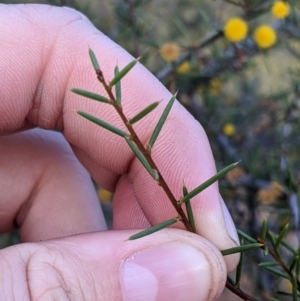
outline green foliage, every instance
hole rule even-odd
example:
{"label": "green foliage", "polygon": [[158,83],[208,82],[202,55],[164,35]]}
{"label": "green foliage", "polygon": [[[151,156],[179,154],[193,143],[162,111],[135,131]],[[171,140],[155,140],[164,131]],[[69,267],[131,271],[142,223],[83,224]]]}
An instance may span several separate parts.
{"label": "green foliage", "polygon": [[[223,177],[239,163],[231,164],[197,187],[188,193],[186,186],[183,186],[183,197],[178,200],[175,199],[167,184],[164,180],[156,166],[151,155],[151,150],[160,132],[167,120],[167,117],[175,100],[175,95],[171,98],[154,128],[153,133],[145,147],[132,127],[132,124],[144,118],[157,107],[158,102],[153,103],[144,109],[132,118],[128,119],[124,114],[121,105],[121,80],[134,66],[137,62],[137,60],[132,61],[120,71],[116,66],[114,79],[108,85],[103,75],[99,73],[99,66],[96,58],[92,50],[89,50],[90,57],[98,78],[100,82],[103,86],[110,100],[106,101],[108,98],[83,90],[73,88],[72,91],[88,98],[100,100],[105,104],[113,106],[129,132],[127,133],[96,117],[84,112],[78,112],[78,114],[101,127],[106,129],[117,135],[123,137],[137,158],[157,183],[165,192],[178,214],[178,216],[165,221],[133,235],[128,238],[130,240],[138,239],[154,233],[178,222],[182,222],[188,231],[196,232],[194,217],[190,199],[194,197],[208,187]],[[262,249],[264,256],[269,256],[274,260],[261,262],[258,266],[264,269],[275,276],[289,280],[292,285],[292,290],[291,294],[293,301],[297,300],[300,283],[298,279],[300,268],[299,252],[290,247],[284,240],[289,230],[289,224],[284,225],[278,236],[269,231],[266,219],[264,219],[261,226],[260,237],[256,239],[241,231],[237,231],[241,237],[241,245],[233,248],[221,251],[222,255],[226,256],[237,253],[242,253],[236,272],[235,282],[229,276],[226,287],[244,300],[257,301],[255,297],[250,296],[241,289],[240,284],[243,272],[244,252],[257,249]],[[290,260],[290,264],[282,257],[280,247],[286,247],[294,255]],[[112,88],[117,85],[119,91],[116,90],[116,96],[113,95]],[[281,186],[277,184],[272,187],[281,190]],[[182,209],[183,203],[187,212],[187,217]],[[251,242],[245,245],[244,240]]]}
{"label": "green foliage", "polygon": [[[195,223],[193,212],[190,199],[187,199],[185,202],[186,209],[189,222],[190,223],[192,228],[194,232],[196,232],[196,228]],[[183,197],[186,197],[188,195],[188,191],[185,185],[183,187]]]}
{"label": "green foliage", "polygon": [[178,222],[180,220],[177,218],[171,218],[173,219],[168,220],[156,225],[145,230],[137,233],[129,237],[128,240],[133,240],[141,238],[147,236],[156,232],[172,225]]}
{"label": "green foliage", "polygon": [[94,68],[95,71],[97,72],[101,70],[97,59],[95,55],[95,54],[92,49],[89,49],[89,53],[90,59]]}
{"label": "green foliage", "polygon": [[131,125],[137,122],[154,110],[159,104],[161,102],[155,102],[151,104],[144,109],[129,120],[129,122]]}
{"label": "green foliage", "polygon": [[238,163],[233,163],[220,171],[215,175],[200,185],[194,189],[189,193],[184,196],[180,201],[180,203],[185,203],[186,201],[187,200],[192,198],[201,192],[214,183],[220,179],[235,167],[236,167]]}
{"label": "green foliage", "polygon": [[115,69],[115,76],[111,81],[109,84],[110,88],[111,87],[115,85],[120,82],[121,79],[135,66],[139,59],[137,59],[131,62],[127,65],[120,71],[117,69]]}
{"label": "green foliage", "polygon": [[148,147],[149,151],[152,148],[164,124],[171,109],[173,105],[176,98],[176,95],[174,95],[170,100],[167,105],[162,114],[151,136],[147,147]]}
{"label": "green foliage", "polygon": [[77,89],[75,88],[71,90],[71,91],[79,95],[95,100],[105,103],[110,103],[110,100],[100,95],[87,91],[81,89]]}

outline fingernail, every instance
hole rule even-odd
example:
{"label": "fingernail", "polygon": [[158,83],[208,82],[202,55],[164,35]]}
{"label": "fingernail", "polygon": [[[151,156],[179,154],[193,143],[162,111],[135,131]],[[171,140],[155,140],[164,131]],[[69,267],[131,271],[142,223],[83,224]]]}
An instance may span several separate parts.
{"label": "fingernail", "polygon": [[231,216],[229,212],[227,207],[226,206],[222,197],[220,197],[221,201],[222,208],[223,212],[223,214],[226,224],[227,228],[227,232],[231,239],[234,241],[236,245],[240,245],[238,235],[234,224]]}
{"label": "fingernail", "polygon": [[141,250],[131,255],[124,261],[120,270],[120,281],[124,301],[164,301],[168,300],[177,301],[207,301],[209,295],[211,283],[211,268],[205,256],[194,247],[178,242],[173,242],[167,244],[156,246]]}

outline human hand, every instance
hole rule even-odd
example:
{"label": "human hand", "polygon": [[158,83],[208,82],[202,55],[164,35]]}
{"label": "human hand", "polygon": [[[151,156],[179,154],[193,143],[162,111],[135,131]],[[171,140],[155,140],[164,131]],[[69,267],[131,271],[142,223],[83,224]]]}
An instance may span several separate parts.
{"label": "human hand", "polygon": [[[76,110],[86,111],[122,128],[122,124],[111,108],[70,93],[70,89],[75,87],[106,94],[95,78],[87,53],[88,47],[93,49],[107,78],[111,78],[116,62],[121,67],[133,59],[124,50],[97,31],[83,15],[68,8],[59,8],[42,5],[0,5],[1,40],[0,63],[1,102],[0,141],[0,177],[1,181],[0,198],[0,231],[5,232],[19,226],[22,241],[26,243],[0,250],[1,285],[0,300],[99,300],[103,301],[172,300],[214,300],[222,291],[226,278],[226,273],[236,266],[238,256],[222,257],[218,250],[236,246],[237,236],[231,218],[218,192],[217,184],[210,186],[193,200],[193,209],[196,221],[197,235],[178,229],[167,229],[135,241],[125,241],[129,236],[142,229],[158,223],[176,215],[167,198],[135,158],[123,140],[89,122],[76,114]],[[202,128],[185,110],[180,104],[176,102],[153,150],[153,157],[175,195],[179,198],[183,181],[190,190],[213,175],[215,168],[208,141]],[[151,102],[163,98],[159,107],[150,115],[141,121],[137,131],[143,141],[147,140],[170,94],[145,68],[138,64],[122,81],[122,93],[125,113],[130,117]],[[97,231],[105,230],[105,223],[89,175],[76,159],[72,151],[101,186],[114,192],[114,231]],[[20,132],[35,127],[50,129],[59,129],[64,135],[39,129]]]}

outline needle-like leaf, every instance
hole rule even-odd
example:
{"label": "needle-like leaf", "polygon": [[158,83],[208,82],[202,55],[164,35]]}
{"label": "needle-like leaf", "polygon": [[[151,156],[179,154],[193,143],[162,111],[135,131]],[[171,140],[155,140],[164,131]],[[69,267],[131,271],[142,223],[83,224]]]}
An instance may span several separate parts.
{"label": "needle-like leaf", "polygon": [[[235,286],[239,287],[240,286],[240,282],[242,273],[243,257],[244,257],[243,252],[241,252],[240,257],[240,258],[236,271]],[[245,245],[244,244],[244,239],[242,239],[241,242],[241,246]]]}
{"label": "needle-like leaf", "polygon": [[280,265],[276,262],[261,262],[263,263],[259,263],[258,266],[263,267],[271,267]]}
{"label": "needle-like leaf", "polygon": [[173,105],[176,98],[177,92],[170,100],[167,105],[162,114],[153,132],[148,144],[148,148],[151,149],[153,146],[164,124],[171,109]]}
{"label": "needle-like leaf", "polygon": [[128,138],[125,138],[126,141],[131,149],[138,159],[149,173],[157,182],[159,176],[157,172],[156,170],[156,172],[152,169],[150,165],[142,153],[138,148],[134,142]]}
{"label": "needle-like leaf", "polygon": [[104,121],[94,116],[87,113],[81,111],[77,111],[78,114],[90,121],[110,131],[111,132],[116,134],[122,137],[126,137],[125,138],[129,136],[127,133]]}
{"label": "needle-like leaf", "polygon": [[133,124],[140,120],[155,109],[158,106],[160,102],[158,101],[156,102],[155,102],[151,104],[145,108],[140,112],[133,117],[129,120],[129,124]]}
{"label": "needle-like leaf", "polygon": [[96,72],[101,70],[99,64],[95,55],[95,54],[92,49],[89,48],[89,55],[93,66]]}
{"label": "needle-like leaf", "polygon": [[286,279],[290,280],[290,278],[288,274],[287,275],[284,271],[277,269],[279,268],[269,267],[265,267],[265,269],[274,274],[280,277],[286,278]]}
{"label": "needle-like leaf", "polygon": [[248,235],[242,231],[241,230],[237,230],[238,234],[242,237],[249,242],[253,243],[257,243],[257,241],[253,238]]}
{"label": "needle-like leaf", "polygon": [[137,59],[131,62],[127,65],[121,70],[115,76],[110,83],[109,86],[112,87],[122,79],[132,68],[136,65],[140,58]]}
{"label": "needle-like leaf", "polygon": [[280,257],[279,252],[278,254],[278,250],[279,249],[275,248],[276,243],[276,239],[272,232],[270,231],[268,231],[267,234],[274,249],[274,250],[278,257]]}
{"label": "needle-like leaf", "polygon": [[300,271],[300,257],[298,254],[297,258],[295,271],[296,273],[296,278],[299,279]]}
{"label": "needle-like leaf", "polygon": [[264,219],[262,224],[261,231],[261,238],[264,242],[265,241],[267,232],[267,221],[268,220]]}
{"label": "needle-like leaf", "polygon": [[111,104],[110,100],[100,95],[96,94],[95,93],[80,89],[76,88],[72,88],[71,91],[77,94],[91,99],[105,103]]}
{"label": "needle-like leaf", "polygon": [[[120,105],[121,103],[121,81],[118,81],[115,85],[116,103]],[[119,69],[117,65],[114,70],[114,72],[115,78],[119,73]]]}
{"label": "needle-like leaf", "polygon": [[180,200],[181,205],[182,204],[185,203],[187,199],[191,199],[192,198],[204,190],[215,182],[219,180],[221,178],[227,173],[235,167],[239,162],[238,162],[230,165],[220,171],[215,175],[200,185],[190,192]]}
{"label": "needle-like leaf", "polygon": [[137,233],[129,237],[128,240],[133,240],[144,237],[148,235],[152,234],[162,229],[166,228],[171,225],[177,223],[179,220],[179,218],[173,218],[171,219],[156,225],[152,227]]}
{"label": "needle-like leaf", "polygon": [[259,248],[263,246],[263,244],[257,243],[252,243],[254,244],[249,244],[241,246],[228,249],[224,250],[221,250],[222,255],[225,256],[236,253],[238,253],[254,249]]}
{"label": "needle-like leaf", "polygon": [[[292,293],[284,291],[277,291],[277,294],[287,296],[292,296]],[[270,300],[274,301],[272,300],[274,299],[276,301],[282,301],[284,300],[280,300],[272,298]],[[300,297],[300,294],[298,294],[298,297]]]}
{"label": "needle-like leaf", "polygon": [[292,293],[293,301],[297,301],[298,300],[298,296],[296,295],[298,295],[297,286],[297,280],[294,274],[293,273],[291,278],[292,286]]}
{"label": "needle-like leaf", "polygon": [[[282,240],[281,243],[282,246],[284,247],[294,255],[297,255],[297,251],[290,246],[286,241]],[[269,231],[273,236],[275,240],[276,242],[276,239],[279,237],[273,233]]]}
{"label": "needle-like leaf", "polygon": [[292,257],[288,264],[288,267],[291,272],[295,267],[297,263],[298,256],[294,256],[296,257]]}
{"label": "needle-like leaf", "polygon": [[286,224],[278,236],[278,238],[276,240],[274,248],[277,249],[281,243],[283,239],[287,233],[289,229],[289,224]]}
{"label": "needle-like leaf", "polygon": [[[188,219],[194,232],[196,232],[195,222],[193,214],[193,212],[190,200],[188,199],[185,203]],[[183,196],[187,195],[188,193],[186,186],[184,184],[183,189]]]}

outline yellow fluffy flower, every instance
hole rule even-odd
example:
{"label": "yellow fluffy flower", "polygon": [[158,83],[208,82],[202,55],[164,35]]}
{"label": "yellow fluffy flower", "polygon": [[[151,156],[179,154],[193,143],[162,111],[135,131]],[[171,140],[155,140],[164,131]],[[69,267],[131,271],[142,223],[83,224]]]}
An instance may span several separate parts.
{"label": "yellow fluffy flower", "polygon": [[248,27],[247,23],[243,20],[239,18],[230,18],[225,25],[224,30],[224,34],[227,39],[231,42],[239,42],[243,40],[247,35],[248,31]]}
{"label": "yellow fluffy flower", "polygon": [[270,185],[268,187],[262,188],[258,190],[257,195],[259,201],[264,204],[270,204],[276,201],[277,198],[281,196],[284,191],[284,187],[282,185],[275,181],[272,181]]}
{"label": "yellow fluffy flower", "polygon": [[232,136],[234,135],[236,131],[235,126],[231,123],[226,123],[223,127],[223,133],[227,136]]}
{"label": "yellow fluffy flower", "polygon": [[102,188],[99,188],[97,192],[98,198],[100,199],[101,203],[106,203],[110,202],[112,197],[112,193]]}
{"label": "yellow fluffy flower", "polygon": [[221,80],[217,78],[213,78],[210,83],[209,92],[213,95],[218,96],[220,94],[222,86],[222,84]]}
{"label": "yellow fluffy flower", "polygon": [[184,61],[186,62],[184,62],[178,66],[177,71],[179,73],[184,74],[189,72],[190,70],[191,72],[191,66],[190,62]]}
{"label": "yellow fluffy flower", "polygon": [[260,25],[254,32],[254,39],[258,47],[265,49],[270,47],[274,45],[276,43],[277,37],[275,30],[271,27],[267,25]]}
{"label": "yellow fluffy flower", "polygon": [[179,56],[181,51],[180,47],[176,44],[172,43],[164,43],[159,50],[161,56],[164,60],[168,62],[172,62],[177,60]]}
{"label": "yellow fluffy flower", "polygon": [[278,19],[282,19],[288,16],[290,12],[290,9],[289,4],[283,1],[276,1],[273,5],[271,10],[274,17]]}

